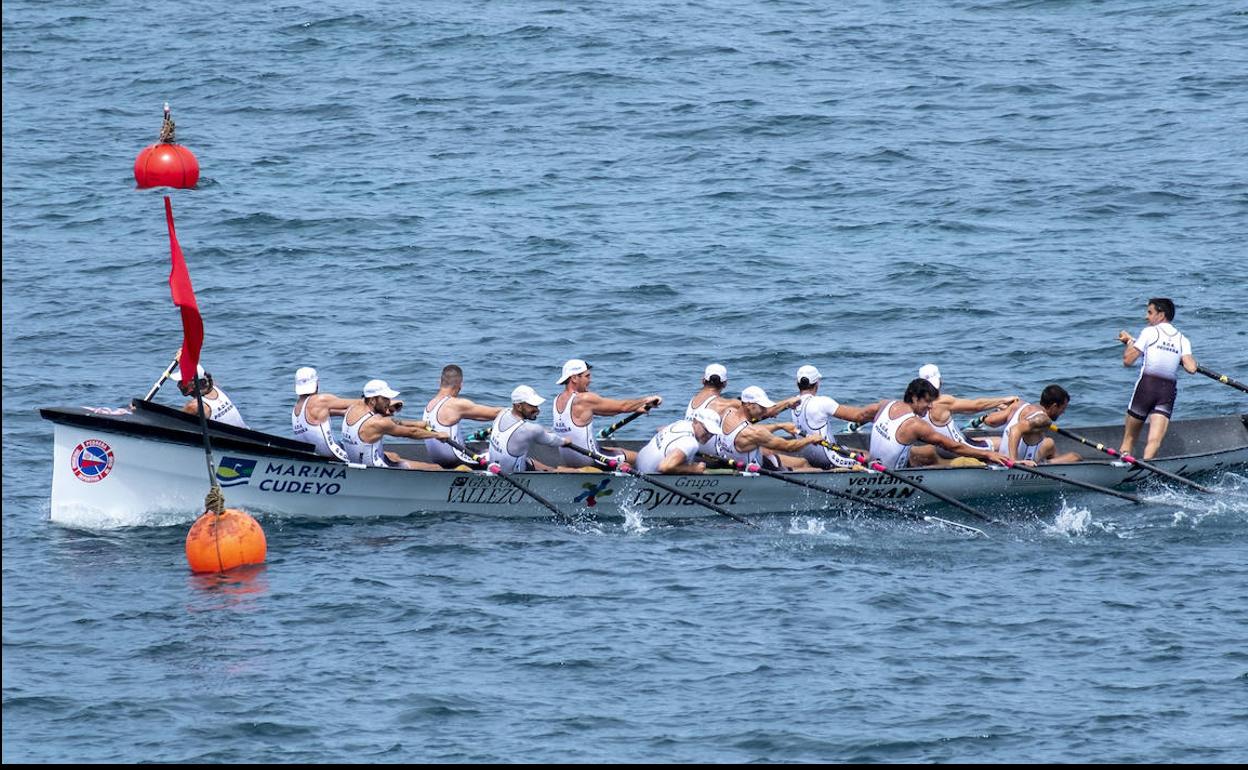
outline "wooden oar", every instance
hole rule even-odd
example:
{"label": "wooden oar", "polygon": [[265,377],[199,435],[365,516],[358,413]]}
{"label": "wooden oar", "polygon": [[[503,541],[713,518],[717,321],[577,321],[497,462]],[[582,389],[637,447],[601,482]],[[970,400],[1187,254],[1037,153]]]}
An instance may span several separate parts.
{"label": "wooden oar", "polygon": [[822,440],[819,444],[855,461],[870,469],[884,474],[975,516],[991,523],[997,523],[995,520],[978,510],[952,497],[906,477],[891,470],[878,461],[870,459],[865,455],[845,446]]}
{"label": "wooden oar", "polygon": [[751,464],[747,464],[730,459],[701,454],[706,461],[719,463],[724,466],[756,473],[785,482],[825,493],[832,496],[859,503],[901,516],[932,523],[940,523],[988,537],[984,531],[974,527],[943,518],[915,513],[890,505],[818,485],[775,471]]}
{"label": "wooden oar", "polygon": [[1049,429],[1086,446],[1091,447],[1136,466],[1150,471],[1164,477],[1184,484],[1206,493],[1214,493],[1214,490],[1172,472],[1163,469],[1151,463],[1136,458],[1131,455],[1122,453],[1118,450],[1074,433],[1055,424],[1051,424]]}
{"label": "wooden oar", "polygon": [[634,420],[649,413],[654,406],[653,402],[647,404],[642,412],[635,412],[603,429],[599,433],[598,438],[605,439]]}
{"label": "wooden oar", "polygon": [[163,385],[163,384],[172,374],[179,362],[182,350],[179,348],[172,361],[142,400],[149,401],[153,398]]}
{"label": "wooden oar", "polygon": [[1034,475],[1079,487],[1129,500],[1134,503],[1139,504],[1143,502],[1138,496],[1090,483],[1072,479],[1034,467],[1028,466],[1016,461],[1009,461],[1006,467],[1015,470],[1019,470]]}
{"label": "wooden oar", "polygon": [[1233,379],[1226,375],[1214,371],[1207,368],[1202,365],[1197,365],[1197,372],[1202,374],[1221,383],[1229,386],[1244,392],[1248,392],[1248,385]]}
{"label": "wooden oar", "polygon": [[618,470],[681,498],[702,506],[721,515],[748,526],[756,527],[756,524],[719,506],[691,495],[673,487],[655,480],[649,476],[616,459],[570,443],[567,448],[589,457],[596,462],[612,470]]}

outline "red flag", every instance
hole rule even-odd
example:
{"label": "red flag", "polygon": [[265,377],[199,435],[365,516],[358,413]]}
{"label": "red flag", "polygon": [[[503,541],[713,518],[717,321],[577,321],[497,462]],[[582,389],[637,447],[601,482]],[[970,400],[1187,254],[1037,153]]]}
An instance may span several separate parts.
{"label": "red flag", "polygon": [[195,376],[203,340],[203,326],[186,263],[176,237],[170,197],[165,196],[164,200],[170,241],[172,266],[169,281],[173,302],[180,308],[184,333],[184,341],[180,360],[181,374],[180,383],[185,387]]}

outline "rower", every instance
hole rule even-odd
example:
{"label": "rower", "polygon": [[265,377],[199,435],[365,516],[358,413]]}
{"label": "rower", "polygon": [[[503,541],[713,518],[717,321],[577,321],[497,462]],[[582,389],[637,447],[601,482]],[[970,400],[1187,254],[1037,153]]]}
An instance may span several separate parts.
{"label": "rower", "polygon": [[391,418],[398,392],[391,389],[385,381],[375,378],[365,384],[361,400],[354,401],[342,418],[341,443],[351,462],[377,467],[429,470],[441,470],[441,466],[424,462],[403,459],[393,452],[384,451],[384,439],[386,435],[416,439],[432,438],[445,440],[449,434],[430,431],[424,422],[400,423]]}
{"label": "rower", "polygon": [[[931,383],[939,395],[923,418],[939,432],[957,442],[986,449],[997,449],[998,440],[993,437],[988,437],[973,439],[966,437],[953,419],[953,414],[971,414],[993,410],[1004,411],[1019,401],[1018,396],[991,397],[976,399],[963,399],[941,391],[942,381],[938,365],[929,363],[919,368],[919,377]],[[913,448],[909,460],[911,466],[947,465],[954,455],[943,448],[923,446]]]}
{"label": "rower", "polygon": [[316,369],[311,367],[300,367],[295,374],[295,392],[298,398],[292,412],[292,428],[295,439],[312,444],[317,454],[326,457],[335,457],[344,462],[349,462],[347,453],[332,435],[331,417],[344,415],[354,402],[330,393],[319,393],[319,379]]}
{"label": "rower", "polygon": [[[460,396],[463,383],[463,372],[462,367],[452,364],[444,367],[441,374],[439,390],[428,402],[424,411],[423,420],[431,430],[448,433],[454,442],[462,444],[460,422],[465,419],[483,421],[494,420],[505,408],[481,405]],[[469,457],[447,443],[434,439],[426,439],[425,448],[430,460],[444,467],[454,468],[462,464],[476,465],[475,458]]]}
{"label": "rower", "polygon": [[199,414],[198,402],[193,397],[197,382],[206,412],[206,418],[241,428],[248,428],[236,406],[224,391],[214,385],[213,377],[201,365],[197,365],[197,378],[184,384],[178,383],[179,390],[185,396],[193,398],[183,407],[182,411],[191,414]]}
{"label": "rower", "polygon": [[[776,406],[761,387],[749,386],[741,393],[742,407],[729,409],[723,416],[721,432],[716,437],[716,454],[740,464],[748,465],[752,463],[762,465],[765,456],[772,468],[782,469],[786,467],[776,453],[799,453],[805,447],[823,440],[821,435],[815,434],[793,439],[783,439],[773,434],[776,430],[783,430],[795,434],[799,431],[793,423],[755,424],[755,421],[763,419],[765,413]],[[788,458],[790,467],[809,466],[804,459]]]}
{"label": "rower", "polygon": [[696,459],[703,446],[710,444],[720,432],[720,416],[711,409],[704,407],[694,410],[689,418],[664,426],[637,454],[637,470],[646,473],[705,473],[706,464]]}
{"label": "rower", "polygon": [[[817,395],[822,376],[814,365],[804,365],[797,370],[796,382],[799,393],[792,408],[793,421],[799,435],[819,435],[826,443],[833,443],[836,438],[830,422],[834,418],[859,423],[870,422],[883,404],[883,400],[870,405],[858,407],[841,404],[831,397]],[[802,457],[811,465],[820,469],[845,469],[858,466],[855,461],[818,444],[812,444],[802,449]]]}
{"label": "rower", "polygon": [[[556,384],[564,384],[564,391],[556,397],[554,404],[553,426],[555,434],[584,449],[597,452],[593,422],[594,416],[610,416],[633,412],[644,412],[647,408],[661,405],[662,399],[658,394],[622,400],[606,398],[589,390],[592,376],[591,365],[580,359],[571,359],[564,364],[561,376]],[[560,448],[562,465],[575,468],[594,464],[591,459],[570,449]],[[635,460],[635,451],[604,447],[608,453],[623,457],[629,464]]]}
{"label": "rower", "polygon": [[1171,324],[1176,311],[1173,301],[1166,298],[1149,299],[1146,314],[1147,325],[1135,339],[1124,330],[1119,332],[1118,339],[1127,346],[1123,355],[1123,366],[1128,367],[1143,359],[1136,385],[1126,415],[1120,453],[1130,454],[1145,420],[1150,426],[1143,459],[1148,460],[1156,456],[1167,431],[1177,393],[1176,375],[1180,365],[1189,373],[1197,373],[1198,365],[1192,354],[1190,341]]}
{"label": "rower", "polygon": [[1011,459],[1029,465],[1034,465],[1041,462],[1060,463],[1078,462],[1081,458],[1079,454],[1073,451],[1057,455],[1055,441],[1048,435],[1050,426],[1068,407],[1070,400],[1068,392],[1058,384],[1050,384],[1042,390],[1039,406],[1021,402],[1009,410],[1010,416],[1000,439],[1001,451]]}
{"label": "rower", "polygon": [[527,385],[519,385],[511,393],[512,409],[499,412],[493,423],[489,441],[488,458],[491,463],[497,463],[504,474],[532,469],[543,470],[556,470],[550,466],[528,457],[531,447],[536,444],[562,448],[573,442],[569,439],[543,429],[534,422],[540,412],[540,405],[546,401]]}
{"label": "rower", "polygon": [[724,403],[717,412],[721,411],[731,405],[731,400],[724,398],[722,394],[727,384],[727,369],[722,365],[714,362],[705,368],[701,388],[690,401],[686,409],[685,420],[691,420],[696,410],[700,408],[711,408],[717,402]]}
{"label": "rower", "polygon": [[983,461],[1004,464],[1004,456],[994,450],[975,447],[955,440],[939,432],[929,423],[922,419],[939,396],[937,389],[925,379],[917,378],[910,382],[901,401],[889,401],[882,406],[874,417],[871,436],[870,455],[892,470],[908,467],[912,447],[920,441],[940,447],[956,455],[975,458]]}

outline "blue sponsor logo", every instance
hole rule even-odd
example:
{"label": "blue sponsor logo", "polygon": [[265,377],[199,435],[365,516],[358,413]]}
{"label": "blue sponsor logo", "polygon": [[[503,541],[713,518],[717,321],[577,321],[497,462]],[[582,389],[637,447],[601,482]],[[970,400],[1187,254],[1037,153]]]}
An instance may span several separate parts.
{"label": "blue sponsor logo", "polygon": [[248,484],[257,464],[257,461],[230,457],[223,457],[217,468],[216,477],[222,487],[228,487]]}

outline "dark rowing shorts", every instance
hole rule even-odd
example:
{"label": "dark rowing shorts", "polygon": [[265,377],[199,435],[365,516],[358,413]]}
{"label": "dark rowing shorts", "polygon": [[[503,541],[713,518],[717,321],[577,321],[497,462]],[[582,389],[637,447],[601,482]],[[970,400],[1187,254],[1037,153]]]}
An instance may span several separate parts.
{"label": "dark rowing shorts", "polygon": [[1177,393],[1177,385],[1175,380],[1142,373],[1137,384],[1127,411],[1127,415],[1143,421],[1154,412],[1169,419],[1172,414]]}

